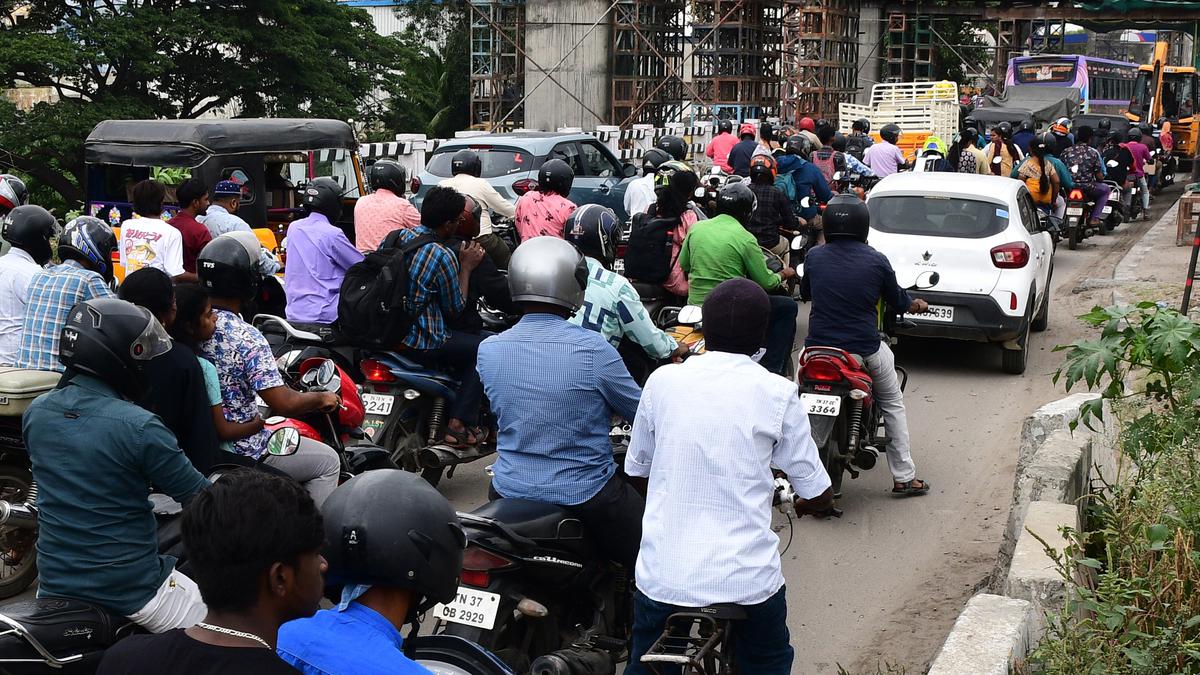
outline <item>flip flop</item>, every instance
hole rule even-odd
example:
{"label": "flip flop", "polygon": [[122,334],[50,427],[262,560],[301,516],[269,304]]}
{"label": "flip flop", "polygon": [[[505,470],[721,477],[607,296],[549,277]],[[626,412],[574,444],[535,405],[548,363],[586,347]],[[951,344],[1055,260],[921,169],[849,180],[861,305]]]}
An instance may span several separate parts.
{"label": "flip flop", "polygon": [[[931,487],[929,483],[921,479],[915,479],[905,482],[894,482],[894,486],[892,492],[895,496],[900,496],[904,497],[922,495],[928,493]],[[921,487],[916,487],[912,484],[919,481]]]}

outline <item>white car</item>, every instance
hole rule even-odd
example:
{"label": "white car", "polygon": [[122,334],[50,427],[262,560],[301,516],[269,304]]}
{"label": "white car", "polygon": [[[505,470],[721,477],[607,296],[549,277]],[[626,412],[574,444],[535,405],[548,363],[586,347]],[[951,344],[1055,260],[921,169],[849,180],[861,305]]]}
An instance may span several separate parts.
{"label": "white car", "polygon": [[1046,330],[1048,324],[1054,243],[1024,184],[1011,178],[969,174],[916,172],[894,174],[880,181],[870,193],[867,202],[871,215],[870,245],[888,257],[902,286],[913,284],[920,272],[937,271],[940,278],[935,288],[909,293],[927,301],[931,308],[927,314],[906,315],[916,326],[898,329],[908,335],[942,337],[999,344],[1003,350],[1002,367],[1007,373],[1022,374],[1026,367],[1030,332]]}

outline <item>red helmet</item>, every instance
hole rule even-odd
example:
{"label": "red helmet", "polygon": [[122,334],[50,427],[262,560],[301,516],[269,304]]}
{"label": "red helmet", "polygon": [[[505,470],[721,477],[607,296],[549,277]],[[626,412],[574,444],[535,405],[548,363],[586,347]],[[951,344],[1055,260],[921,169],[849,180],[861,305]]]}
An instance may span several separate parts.
{"label": "red helmet", "polygon": [[810,117],[806,117],[801,118],[799,125],[799,129],[811,132],[815,132],[815,124],[814,120]]}
{"label": "red helmet", "polygon": [[748,135],[752,137],[757,136],[757,129],[753,124],[749,123],[742,123],[739,128],[739,137]]}

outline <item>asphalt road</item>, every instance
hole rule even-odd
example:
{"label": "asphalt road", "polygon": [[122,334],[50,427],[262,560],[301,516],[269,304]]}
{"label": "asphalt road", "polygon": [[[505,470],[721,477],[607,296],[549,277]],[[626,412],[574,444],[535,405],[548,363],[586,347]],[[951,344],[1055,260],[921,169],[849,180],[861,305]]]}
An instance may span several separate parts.
{"label": "asphalt road", "polygon": [[[1074,252],[1061,245],[1056,255],[1049,331],[1031,336],[1032,351],[1025,376],[1003,374],[998,347],[944,340],[907,339],[896,347],[897,360],[911,375],[906,397],[914,457],[920,477],[932,483],[930,495],[899,500],[890,495],[891,479],[884,460],[857,480],[844,481],[843,518],[825,522],[806,519],[794,523],[793,541],[783,557],[789,597],[789,623],[796,652],[794,674],[837,673],[839,665],[854,673],[873,673],[891,663],[909,674],[924,672],[967,599],[988,581],[1001,540],[1011,494],[1019,431],[1023,418],[1039,406],[1065,395],[1050,380],[1062,357],[1050,350],[1084,336],[1087,328],[1075,318],[1095,304],[1108,304],[1111,290],[1106,283],[1121,257],[1154,220],[1122,225],[1111,236],[1089,238]],[[462,511],[486,501],[485,461],[462,467],[439,488]],[[1180,194],[1175,187],[1151,205],[1155,220]],[[789,537],[787,520],[775,514],[782,547]],[[802,306],[797,339],[806,334],[807,305]],[[1088,280],[1102,280],[1090,290]]]}

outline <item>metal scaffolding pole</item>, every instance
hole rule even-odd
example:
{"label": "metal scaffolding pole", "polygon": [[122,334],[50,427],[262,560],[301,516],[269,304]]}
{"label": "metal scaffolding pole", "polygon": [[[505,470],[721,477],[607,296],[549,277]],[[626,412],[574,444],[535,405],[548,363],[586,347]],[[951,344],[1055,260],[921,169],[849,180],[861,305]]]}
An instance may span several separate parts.
{"label": "metal scaffolding pole", "polygon": [[781,119],[796,124],[802,116],[837,118],[839,103],[853,101],[858,91],[858,53],[860,0],[785,0],[783,7],[783,46]]}

